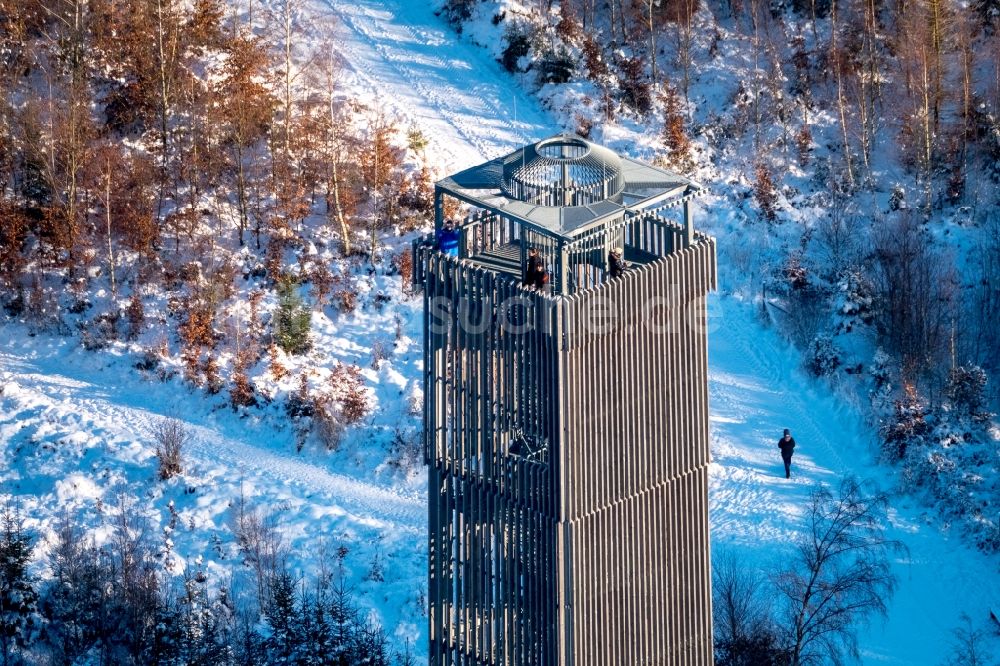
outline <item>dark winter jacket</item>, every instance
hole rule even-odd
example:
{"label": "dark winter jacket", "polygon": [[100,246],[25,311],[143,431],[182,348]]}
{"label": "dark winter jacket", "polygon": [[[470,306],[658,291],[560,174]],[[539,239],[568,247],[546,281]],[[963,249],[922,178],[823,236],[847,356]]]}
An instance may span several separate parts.
{"label": "dark winter jacket", "polygon": [[612,279],[621,277],[624,273],[627,267],[627,263],[624,258],[612,252],[609,255],[609,274]]}
{"label": "dark winter jacket", "polygon": [[795,439],[790,437],[787,441],[782,437],[778,442],[778,446],[781,450],[781,457],[791,459],[793,451],[795,447]]}
{"label": "dark winter jacket", "polygon": [[548,280],[548,276],[541,256],[529,256],[525,272],[524,283],[526,286],[533,287],[540,289],[544,287]]}

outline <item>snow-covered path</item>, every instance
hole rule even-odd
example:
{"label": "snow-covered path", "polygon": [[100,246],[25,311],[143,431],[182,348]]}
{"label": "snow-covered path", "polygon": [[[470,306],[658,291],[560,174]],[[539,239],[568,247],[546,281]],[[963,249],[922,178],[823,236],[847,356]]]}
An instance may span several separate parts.
{"label": "snow-covered path", "polygon": [[[330,454],[313,445],[298,453],[280,404],[240,416],[229,409],[225,395],[209,396],[174,379],[165,383],[143,376],[131,366],[135,359],[111,351],[95,354],[80,349],[73,338],[27,337],[25,329],[11,325],[0,334],[0,495],[16,498],[31,530],[40,538],[38,555],[43,557],[58,516],[73,516],[103,539],[109,533],[108,514],[100,508],[113,505],[121,486],[164,541],[172,543],[172,570],[177,574],[197,557],[221,584],[240,586],[246,573],[235,539],[235,506],[245,497],[248,507],[277,526],[289,554],[288,565],[302,577],[316,571],[321,556],[330,562],[336,549],[344,545],[351,553],[344,562],[349,576],[384,625],[411,641],[423,632],[418,625],[426,557],[426,496],[419,478],[400,478],[399,473],[380,474],[358,454],[358,446],[382,447],[361,427],[345,451]],[[189,438],[183,453],[184,475],[165,483],[155,480],[154,429],[165,418],[180,419]],[[365,581],[365,576],[375,558],[394,572],[384,581]]]}
{"label": "snow-covered path", "polygon": [[[18,357],[0,350],[0,377],[8,379],[4,395],[10,399],[16,392],[24,405],[32,404],[55,418],[85,417],[87,431],[101,433],[110,438],[139,438],[152,441],[155,427],[165,417],[183,420],[190,439],[184,456],[204,468],[220,465],[245,479],[259,479],[261,483],[293,486],[304,489],[306,496],[335,504],[357,519],[381,518],[407,527],[414,532],[422,532],[425,507],[424,497],[339,473],[287,450],[269,447],[267,442],[253,442],[226,433],[226,417],[205,422],[194,409],[181,413],[177,394],[127,380],[120,384],[108,376],[63,364],[55,359]],[[16,421],[28,414],[5,415],[0,423],[13,416]]]}

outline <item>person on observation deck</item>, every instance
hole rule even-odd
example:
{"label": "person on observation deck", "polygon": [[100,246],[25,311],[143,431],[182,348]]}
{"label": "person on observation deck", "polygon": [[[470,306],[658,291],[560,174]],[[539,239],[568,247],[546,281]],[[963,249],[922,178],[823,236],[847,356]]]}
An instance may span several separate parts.
{"label": "person on observation deck", "polygon": [[436,237],[438,249],[443,253],[450,256],[459,257],[459,251],[460,235],[453,220],[447,219],[437,233]]}
{"label": "person on observation deck", "polygon": [[549,280],[548,273],[545,267],[544,262],[537,248],[531,247],[528,251],[528,256],[524,274],[523,285],[529,289],[544,290]]}
{"label": "person on observation deck", "polygon": [[628,263],[624,260],[624,249],[621,247],[616,247],[610,251],[608,259],[609,271],[610,279],[621,278],[628,267]]}

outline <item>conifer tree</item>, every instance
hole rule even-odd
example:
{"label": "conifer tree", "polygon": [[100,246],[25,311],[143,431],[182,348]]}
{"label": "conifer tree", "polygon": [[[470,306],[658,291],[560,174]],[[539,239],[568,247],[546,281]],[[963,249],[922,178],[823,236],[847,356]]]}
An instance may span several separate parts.
{"label": "conifer tree", "polygon": [[279,308],[276,314],[274,336],[277,343],[286,353],[295,354],[302,353],[308,350],[310,346],[309,336],[311,324],[311,312],[298,293],[298,284],[294,279],[286,278],[278,282]]}
{"label": "conifer tree", "polygon": [[296,656],[299,639],[299,630],[302,620],[297,603],[294,581],[288,571],[280,571],[271,583],[271,597],[265,614],[272,633],[267,642],[270,664],[296,664]]}
{"label": "conifer tree", "polygon": [[23,663],[21,652],[27,646],[36,623],[37,594],[33,580],[28,570],[33,548],[31,536],[24,531],[22,518],[19,512],[7,506],[0,517],[0,590],[0,654],[3,666],[10,666]]}

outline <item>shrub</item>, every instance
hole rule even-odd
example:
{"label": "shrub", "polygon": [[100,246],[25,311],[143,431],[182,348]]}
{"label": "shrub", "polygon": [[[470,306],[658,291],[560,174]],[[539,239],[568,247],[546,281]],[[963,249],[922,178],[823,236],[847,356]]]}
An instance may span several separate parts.
{"label": "shrub", "polygon": [[506,70],[511,73],[518,73],[527,70],[521,69],[519,61],[530,53],[531,47],[531,41],[528,33],[524,32],[523,29],[511,25],[508,29],[503,38],[506,43],[501,55],[501,63]]}
{"label": "shrub", "polygon": [[575,61],[565,48],[557,48],[543,54],[538,63],[538,70],[537,79],[539,84],[562,84],[571,80],[575,71]]}
{"label": "shrub", "polygon": [[128,328],[126,336],[128,340],[135,340],[141,332],[145,319],[145,314],[142,299],[138,293],[133,293],[126,308],[126,317],[128,324]]}
{"label": "shrub", "polygon": [[874,291],[870,280],[861,269],[847,269],[841,273],[837,285],[841,299],[838,310],[845,317],[857,318],[866,324],[871,324],[874,320],[873,308],[874,304]]}
{"label": "shrub", "polygon": [[798,254],[793,254],[788,257],[782,269],[782,273],[783,277],[791,291],[806,289],[809,285],[808,272],[805,266],[803,266],[801,258]]}
{"label": "shrub", "polygon": [[368,399],[359,367],[355,365],[338,364],[331,375],[330,382],[333,389],[333,394],[340,408],[340,420],[345,425],[350,425],[358,422],[365,417],[369,410]]}
{"label": "shrub", "polygon": [[[422,215],[416,215],[414,220],[403,228],[407,231],[418,228],[434,209],[434,173],[426,162],[421,167],[420,172],[410,180],[405,190],[400,194],[400,205]],[[422,147],[417,153],[423,154]],[[414,143],[411,138],[410,145]]]}
{"label": "shrub", "polygon": [[978,421],[984,421],[989,418],[989,414],[982,409],[985,403],[985,390],[987,382],[987,375],[981,367],[973,365],[966,366],[956,366],[950,372],[945,390],[945,394],[958,416],[966,416]]}
{"label": "shrub", "polygon": [[797,133],[795,139],[799,164],[803,167],[808,165],[809,160],[812,149],[812,135],[808,125],[804,124]]}
{"label": "shrub", "polygon": [[164,419],[155,426],[153,434],[156,444],[156,455],[158,462],[158,471],[160,480],[167,480],[181,473],[183,468],[182,463],[183,450],[189,441],[189,436],[183,424],[178,419]]}
{"label": "shrub", "polygon": [[16,292],[12,295],[5,299],[3,307],[8,316],[12,318],[20,317],[24,313],[26,306],[24,291],[22,287],[18,286]]}
{"label": "shrub", "polygon": [[205,302],[194,302],[186,304],[188,315],[186,319],[178,328],[181,339],[185,347],[190,348],[210,347],[215,345],[214,330],[214,321],[215,313],[209,304]]}
{"label": "shrub", "polygon": [[201,372],[201,352],[196,348],[185,347],[181,353],[181,358],[184,366],[183,373],[184,380],[196,387],[200,384]]}
{"label": "shrub", "polygon": [[18,207],[5,200],[0,200],[0,284],[9,289],[19,285],[25,263],[23,251],[28,236],[29,220],[27,215]]}
{"label": "shrub", "polygon": [[765,165],[761,164],[756,167],[754,185],[754,197],[760,209],[762,217],[769,223],[774,223],[777,219],[777,210],[778,196],[770,171]]}
{"label": "shrub", "polygon": [[667,85],[659,97],[664,109],[664,125],[661,133],[661,137],[667,152],[667,162],[669,166],[682,171],[689,171],[693,166],[691,154],[691,145],[685,129],[680,99],[676,89]]}
{"label": "shrub", "polygon": [[925,419],[927,412],[914,387],[909,384],[904,387],[904,395],[895,401],[893,416],[881,427],[883,454],[891,460],[896,461],[902,459],[910,446],[922,443],[929,430]]}
{"label": "shrub", "polygon": [[337,417],[329,396],[321,394],[314,399],[313,431],[320,442],[330,451],[334,451],[338,449],[343,438],[344,426]]}
{"label": "shrub", "polygon": [[419,469],[423,458],[423,448],[421,438],[418,433],[406,433],[396,428],[390,447],[387,464],[408,475]]}
{"label": "shrub", "polygon": [[582,48],[584,58],[584,62],[587,69],[588,77],[592,80],[596,81],[607,76],[610,73],[607,65],[603,58],[603,54],[600,44],[590,35],[585,33]]}
{"label": "shrub", "polygon": [[338,291],[335,295],[339,310],[344,313],[351,313],[357,308],[357,293],[351,288],[345,288]]}
{"label": "shrub", "polygon": [[253,386],[248,377],[244,369],[238,367],[234,372],[232,381],[232,385],[229,392],[230,402],[234,409],[238,407],[249,407],[257,404]]}
{"label": "shrub", "polygon": [[810,346],[807,367],[810,373],[817,378],[832,374],[841,363],[840,354],[829,335],[822,334],[815,337]]}
{"label": "shrub", "polygon": [[285,408],[287,414],[290,418],[295,419],[312,416],[314,412],[313,402],[310,393],[306,373],[301,373],[298,379],[298,387],[296,391],[288,396]]}
{"label": "shrub", "polygon": [[277,344],[271,344],[268,349],[269,359],[269,370],[275,381],[279,381],[288,373],[287,369],[282,363],[279,354],[279,350]]}
{"label": "shrub", "polygon": [[217,361],[210,353],[205,359],[202,365],[202,369],[205,379],[206,390],[213,395],[218,394],[222,389],[224,385],[223,381],[219,373],[219,366]]}
{"label": "shrub", "polygon": [[645,64],[641,57],[631,58],[625,57],[621,59],[619,66],[621,73],[619,84],[623,101],[644,117],[650,111],[652,104],[651,86],[645,74]]}
{"label": "shrub", "polygon": [[392,265],[401,278],[402,291],[407,294],[411,293],[412,289],[413,263],[412,253],[408,250],[404,250],[393,256]]}
{"label": "shrub", "polygon": [[472,9],[478,0],[446,0],[443,10],[444,15],[451,24],[455,26],[458,32],[461,32],[461,24],[471,18]]}
{"label": "shrub", "polygon": [[373,343],[372,350],[372,359],[371,366],[373,370],[378,370],[382,361],[390,358],[392,353],[392,346],[391,344],[381,340],[377,340]]}
{"label": "shrub", "polygon": [[903,210],[907,208],[905,193],[903,186],[896,183],[892,188],[888,203],[890,212],[891,211]]}
{"label": "shrub", "polygon": [[332,292],[338,281],[337,277],[330,271],[325,262],[321,261],[316,261],[310,273],[310,279],[312,295],[317,306],[322,307],[326,304],[328,298]]}
{"label": "shrub", "polygon": [[81,342],[85,349],[92,351],[104,349],[118,338],[118,324],[120,317],[117,311],[109,311],[98,315],[87,325],[81,325]]}

